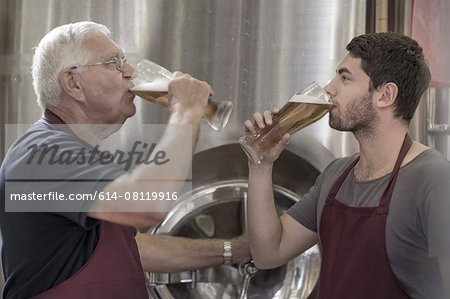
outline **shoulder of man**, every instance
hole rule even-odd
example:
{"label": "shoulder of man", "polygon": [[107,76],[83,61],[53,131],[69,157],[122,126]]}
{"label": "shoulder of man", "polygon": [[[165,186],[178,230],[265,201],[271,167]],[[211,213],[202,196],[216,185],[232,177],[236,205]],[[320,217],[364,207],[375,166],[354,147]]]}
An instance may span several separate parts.
{"label": "shoulder of man", "polygon": [[450,180],[450,162],[443,155],[443,154],[435,149],[428,149],[420,154],[416,157],[409,163],[410,165],[407,164],[408,168],[413,170],[412,173],[419,174],[422,179],[430,179],[440,178],[443,180]]}
{"label": "shoulder of man", "polygon": [[334,177],[343,173],[348,166],[359,156],[359,152],[347,157],[338,158],[331,162],[324,170],[322,174],[322,176],[329,177]]}

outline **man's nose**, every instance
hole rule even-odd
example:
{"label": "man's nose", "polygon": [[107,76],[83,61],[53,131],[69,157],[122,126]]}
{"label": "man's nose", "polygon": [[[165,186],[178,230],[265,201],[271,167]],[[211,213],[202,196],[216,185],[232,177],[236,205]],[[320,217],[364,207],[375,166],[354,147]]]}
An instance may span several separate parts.
{"label": "man's nose", "polygon": [[123,71],[123,76],[128,79],[133,79],[137,77],[137,73],[136,69],[133,68],[129,63],[125,62],[123,66],[122,73]]}
{"label": "man's nose", "polygon": [[335,90],[333,82],[334,82],[334,79],[330,81],[329,82],[324,88],[325,92],[332,98],[335,96],[336,92],[336,90]]}

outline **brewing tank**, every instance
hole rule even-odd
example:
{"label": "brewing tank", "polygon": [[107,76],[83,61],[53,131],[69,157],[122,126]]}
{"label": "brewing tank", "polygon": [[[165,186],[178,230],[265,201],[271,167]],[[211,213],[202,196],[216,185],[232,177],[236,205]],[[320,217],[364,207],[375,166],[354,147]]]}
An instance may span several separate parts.
{"label": "brewing tank", "polygon": [[[63,0],[59,1],[43,0],[0,0],[2,4],[1,35],[4,42],[1,47],[1,67],[2,123],[31,123],[38,119],[41,112],[35,102],[30,72],[33,49],[43,35],[53,28],[64,23],[89,20],[106,24],[112,31],[112,37],[124,50],[128,60],[133,63],[140,56],[154,61],[173,71],[180,70],[208,82],[214,89],[215,98],[233,101],[235,108],[227,127],[219,133],[210,130],[203,124],[197,151],[221,145],[235,142],[242,132],[243,122],[251,117],[254,112],[281,106],[298,90],[313,80],[324,86],[334,76],[336,66],[345,54],[345,46],[353,36],[365,33],[366,5],[364,1],[348,0],[329,0],[307,1],[286,0],[278,1],[231,1],[217,0],[213,1],[191,0],[182,1],[144,0],[127,1],[119,0]],[[343,156],[356,150],[354,142],[349,135],[330,130],[325,119],[293,136],[292,147],[302,146],[301,138],[309,134],[335,156]],[[163,108],[135,99],[139,112],[128,122],[133,123],[164,123],[167,119],[167,111]],[[2,146],[1,158],[5,150]]]}
{"label": "brewing tank", "polygon": [[[312,1],[284,0],[277,1],[223,0],[204,1],[200,0],[58,0],[1,0],[1,21],[0,70],[1,117],[3,124],[32,124],[42,115],[35,101],[30,72],[33,49],[47,32],[58,25],[85,20],[103,23],[111,29],[113,38],[124,50],[129,62],[133,64],[141,57],[149,59],[172,71],[180,70],[207,82],[213,87],[215,99],[233,101],[234,109],[226,128],[219,132],[213,131],[206,124],[202,124],[193,162],[193,186],[201,194],[219,194],[206,208],[201,201],[191,199],[196,206],[180,223],[195,223],[195,217],[203,213],[210,215],[218,232],[223,224],[206,209],[223,200],[244,209],[247,168],[245,157],[236,142],[242,134],[244,121],[251,118],[254,112],[283,106],[293,94],[313,80],[323,86],[334,77],[337,64],[346,55],[345,46],[352,37],[366,32],[366,16],[368,8],[365,1],[353,0],[316,0]],[[309,190],[318,175],[332,159],[353,153],[359,149],[351,134],[334,131],[328,127],[328,118],[323,119],[293,135],[290,143],[275,169],[274,183],[280,198],[279,209],[284,210]],[[126,122],[132,124],[166,123],[168,114],[166,108],[136,98],[137,114]],[[288,273],[294,273],[290,265],[276,273],[281,277],[275,289],[284,294]],[[318,264],[311,260],[308,277],[317,279]],[[180,234],[184,231],[174,224],[171,228],[158,228],[162,231]],[[179,287],[173,286],[166,289],[164,294],[158,296],[170,298]],[[235,227],[235,234],[245,230],[245,219],[234,219],[241,224]],[[0,158],[4,157],[6,150],[3,144],[0,149]],[[4,125],[0,131],[1,141],[5,138]],[[233,200],[224,198],[224,194],[233,194]],[[277,296],[274,288],[273,298]]]}

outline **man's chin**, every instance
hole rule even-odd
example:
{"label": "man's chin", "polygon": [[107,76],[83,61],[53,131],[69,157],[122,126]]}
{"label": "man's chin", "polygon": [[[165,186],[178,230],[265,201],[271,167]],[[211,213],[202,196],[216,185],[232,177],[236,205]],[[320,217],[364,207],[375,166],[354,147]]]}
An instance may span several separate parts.
{"label": "man's chin", "polygon": [[130,116],[128,117],[131,117],[135,115],[137,111],[136,108],[136,106],[134,106],[134,108]]}
{"label": "man's chin", "polygon": [[127,119],[135,115],[137,111],[136,105],[133,103],[132,102],[132,107],[130,107],[129,112],[124,115]]}
{"label": "man's chin", "polygon": [[329,121],[329,126],[333,129],[337,130],[338,131],[345,131],[347,130],[343,129],[341,125],[337,124],[334,122],[333,121],[330,116]]}

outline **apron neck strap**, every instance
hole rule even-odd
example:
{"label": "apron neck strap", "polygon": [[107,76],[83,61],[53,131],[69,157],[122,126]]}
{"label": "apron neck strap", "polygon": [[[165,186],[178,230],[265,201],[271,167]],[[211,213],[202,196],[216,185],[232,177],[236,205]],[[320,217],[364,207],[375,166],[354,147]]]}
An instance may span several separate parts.
{"label": "apron neck strap", "polygon": [[65,132],[69,134],[76,135],[66,123],[60,117],[50,110],[46,108],[43,114],[43,118],[51,124],[54,125],[56,125],[58,129]]}
{"label": "apron neck strap", "polygon": [[412,140],[407,132],[405,137],[398,156],[393,170],[391,174],[390,179],[388,185],[383,194],[380,201],[379,207],[378,209],[379,213],[384,213],[388,211],[390,202],[398,174],[403,161],[412,145]]}
{"label": "apron neck strap", "polygon": [[43,118],[49,122],[49,123],[54,124],[65,124],[65,122],[58,116],[50,110],[49,109],[45,109],[43,116]]}

